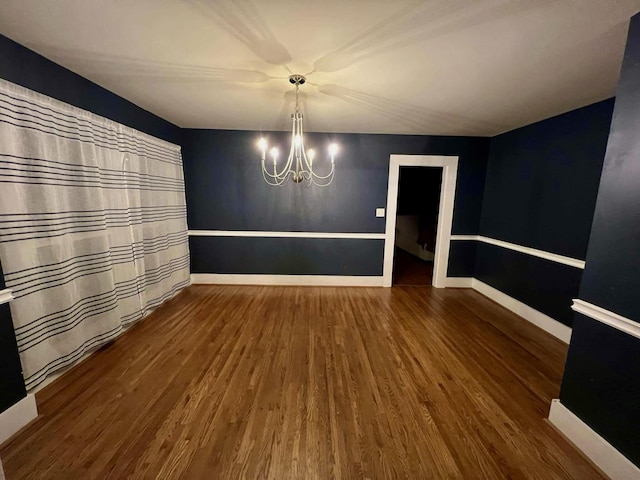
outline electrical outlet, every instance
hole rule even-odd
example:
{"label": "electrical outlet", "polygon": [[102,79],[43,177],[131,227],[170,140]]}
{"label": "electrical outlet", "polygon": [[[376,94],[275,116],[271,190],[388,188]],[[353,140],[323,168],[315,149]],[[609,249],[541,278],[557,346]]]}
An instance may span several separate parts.
{"label": "electrical outlet", "polygon": [[385,217],[385,209],[383,208],[376,208],[376,217]]}

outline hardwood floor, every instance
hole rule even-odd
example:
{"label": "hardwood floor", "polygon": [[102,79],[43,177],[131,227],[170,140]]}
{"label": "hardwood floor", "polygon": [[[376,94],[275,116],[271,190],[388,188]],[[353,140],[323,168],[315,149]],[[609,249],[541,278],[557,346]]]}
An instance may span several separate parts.
{"label": "hardwood floor", "polygon": [[122,479],[127,478],[248,479],[379,479],[478,478],[592,479],[605,478],[545,421],[551,399],[557,397],[567,346],[471,290],[420,287],[370,288],[193,286],[37,394],[41,417],[0,449],[7,479]]}
{"label": "hardwood floor", "polygon": [[394,286],[432,286],[433,262],[427,262],[397,247],[394,254],[393,283]]}

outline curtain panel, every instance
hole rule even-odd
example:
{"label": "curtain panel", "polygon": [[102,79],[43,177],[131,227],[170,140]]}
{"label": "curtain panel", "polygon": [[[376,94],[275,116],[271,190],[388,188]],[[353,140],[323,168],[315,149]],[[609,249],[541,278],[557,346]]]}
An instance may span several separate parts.
{"label": "curtain panel", "polygon": [[29,390],[42,382],[47,375],[75,362],[86,352],[116,337],[126,328],[189,284],[189,258],[183,173],[180,147],[0,79],[0,253],[7,287],[13,290],[11,309],[26,385]]}

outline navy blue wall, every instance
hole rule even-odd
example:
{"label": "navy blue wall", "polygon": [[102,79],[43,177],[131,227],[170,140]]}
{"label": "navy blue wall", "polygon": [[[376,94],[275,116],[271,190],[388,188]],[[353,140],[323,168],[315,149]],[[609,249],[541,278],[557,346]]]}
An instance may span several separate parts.
{"label": "navy blue wall", "polygon": [[603,173],[600,185],[587,258],[587,266],[580,292],[582,299],[640,322],[640,303],[638,295],[640,291],[640,16],[636,15],[631,23],[628,42],[622,69]]}
{"label": "navy blue wall", "polygon": [[[336,163],[337,172],[333,184],[327,188],[307,187],[291,184],[281,187],[268,186],[262,178],[256,142],[260,136],[259,132],[215,130],[184,130],[183,151],[189,229],[196,230],[301,231],[310,232],[385,233],[385,219],[375,217],[375,208],[386,207],[389,160],[390,154],[427,154],[460,156],[453,225],[453,233],[458,234],[477,234],[478,228],[489,140],[485,138],[350,134],[305,134],[305,143],[323,153],[330,142],[337,142],[341,147]],[[381,240],[356,240],[336,251],[319,245],[330,243],[323,238],[304,243],[297,252],[308,251],[309,259],[300,263],[307,268],[290,273],[322,274],[379,275],[382,270]],[[234,243],[191,237],[193,272],[222,273],[286,273],[286,268],[256,264],[242,264],[242,257],[255,249],[264,250],[259,245],[265,239],[253,238]],[[282,151],[290,140],[290,134],[283,132],[271,132],[267,134],[270,144],[279,144]],[[368,255],[358,260],[347,260],[354,248],[362,248]],[[287,247],[290,242],[277,239],[269,243],[274,250]],[[469,262],[467,257],[451,257],[451,268],[458,268],[459,261]],[[327,163],[320,152],[315,163],[319,170]],[[229,256],[236,256],[235,267],[230,267]]]}
{"label": "navy blue wall", "polygon": [[[481,235],[528,247],[583,260],[585,256],[606,146],[614,101],[610,99],[491,138],[491,142],[480,227]],[[571,301],[577,294],[582,273],[580,269],[497,247],[484,244],[478,246],[475,277],[532,307],[568,325],[572,323]]]}
{"label": "navy blue wall", "polygon": [[[191,237],[190,242],[190,250],[192,262],[192,273],[297,275],[364,275],[377,276],[382,275],[382,263],[372,262],[371,258],[383,258],[384,240],[289,238],[207,237]],[[212,252],[224,252],[223,256]]]}
{"label": "navy blue wall", "polygon": [[[636,322],[640,322],[640,59],[640,13],[632,18],[617,93],[610,133],[587,254],[586,268],[583,275],[579,298]],[[583,316],[578,316],[574,327],[560,396],[561,402],[637,465],[640,466],[640,443],[637,438],[640,420],[640,339]]]}
{"label": "navy blue wall", "polygon": [[474,276],[483,282],[557,320],[570,326],[573,318],[571,307],[571,300],[577,297],[582,270],[501,247],[483,243],[478,243]]}
{"label": "navy blue wall", "polygon": [[481,234],[505,241],[579,259],[585,258],[590,230],[609,131],[614,101],[609,99],[492,138],[481,222]]}
{"label": "navy blue wall", "polygon": [[450,242],[450,260],[447,273],[449,277],[473,277],[475,274],[475,267],[478,243],[475,241],[462,241],[459,240]]}
{"label": "navy blue wall", "polygon": [[180,128],[59,65],[0,34],[0,77],[14,83],[110,119],[161,139],[180,145]]}
{"label": "navy blue wall", "polygon": [[638,426],[640,426],[640,360],[640,342],[637,338],[582,315],[576,314],[560,395],[561,403],[568,408],[634,463],[640,467],[640,446],[638,440]]}

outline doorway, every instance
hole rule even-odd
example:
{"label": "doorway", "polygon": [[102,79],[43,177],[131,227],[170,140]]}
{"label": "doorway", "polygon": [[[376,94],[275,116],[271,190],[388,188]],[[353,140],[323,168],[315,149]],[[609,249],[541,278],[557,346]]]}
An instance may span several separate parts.
{"label": "doorway", "polygon": [[[448,261],[455,191],[457,177],[458,157],[415,155],[391,155],[390,162],[387,203],[383,276],[383,283],[384,287],[390,287],[393,281],[394,261],[396,254],[396,234],[401,167],[430,167],[439,171],[441,180],[441,185],[436,215],[437,221],[434,234],[436,239],[433,243],[433,270],[431,283],[434,287],[441,288],[445,287]],[[404,261],[400,257],[401,253],[398,257],[397,261]]]}
{"label": "doorway", "polygon": [[427,167],[401,166],[399,173],[393,272],[392,279],[392,285],[419,286],[432,285],[433,264],[435,256],[435,248],[442,176],[442,168],[436,167]]}

